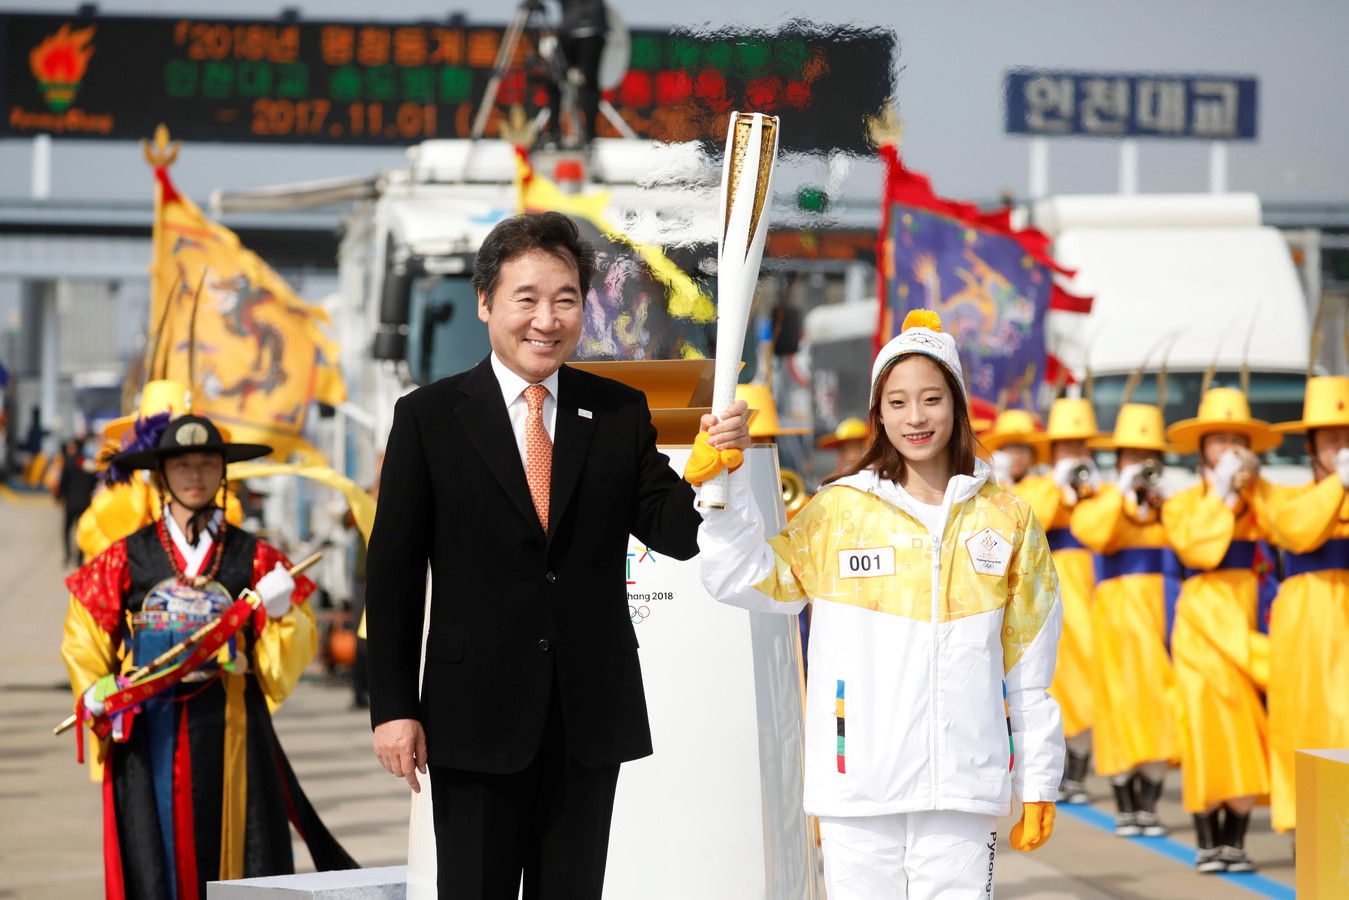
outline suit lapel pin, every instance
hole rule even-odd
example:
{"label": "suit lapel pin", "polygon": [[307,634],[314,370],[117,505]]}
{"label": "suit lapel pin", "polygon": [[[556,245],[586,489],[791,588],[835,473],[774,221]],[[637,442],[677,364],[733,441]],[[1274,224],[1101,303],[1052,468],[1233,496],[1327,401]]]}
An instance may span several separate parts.
{"label": "suit lapel pin", "polygon": [[580,417],[587,419],[592,419],[593,415],[591,411],[586,409],[582,409],[578,408],[577,412]]}

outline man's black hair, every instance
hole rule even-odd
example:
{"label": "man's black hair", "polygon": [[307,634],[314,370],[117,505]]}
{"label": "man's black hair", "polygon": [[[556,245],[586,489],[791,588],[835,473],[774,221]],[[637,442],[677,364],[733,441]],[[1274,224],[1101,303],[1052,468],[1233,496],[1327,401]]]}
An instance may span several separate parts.
{"label": "man's black hair", "polygon": [[501,267],[507,262],[534,249],[544,250],[565,261],[577,271],[582,302],[588,293],[595,266],[595,251],[591,242],[581,235],[576,225],[569,217],[557,212],[543,212],[518,215],[499,222],[487,236],[476,256],[473,268],[472,285],[490,309],[499,283]]}

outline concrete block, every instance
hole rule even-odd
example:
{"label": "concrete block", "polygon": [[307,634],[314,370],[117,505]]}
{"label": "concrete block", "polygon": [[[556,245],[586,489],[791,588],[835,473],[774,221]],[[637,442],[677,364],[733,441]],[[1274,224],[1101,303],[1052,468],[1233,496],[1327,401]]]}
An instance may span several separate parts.
{"label": "concrete block", "polygon": [[207,900],[406,900],[407,866],[385,867],[253,878],[222,882],[210,882],[207,886]]}

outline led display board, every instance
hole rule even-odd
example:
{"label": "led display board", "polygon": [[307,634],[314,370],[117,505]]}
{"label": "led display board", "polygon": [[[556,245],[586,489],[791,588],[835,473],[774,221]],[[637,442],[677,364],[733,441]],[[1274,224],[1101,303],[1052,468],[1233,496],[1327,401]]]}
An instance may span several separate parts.
{"label": "led display board", "polygon": [[[64,16],[0,13],[0,111],[0,136],[48,135],[118,139],[147,137],[163,121],[175,139],[267,143],[408,144],[429,138],[467,138],[506,32],[505,26],[422,21],[397,23],[171,17]],[[890,31],[833,30],[795,25],[770,33],[693,33],[632,29],[628,71],[607,98],[635,133],[662,140],[724,140],[727,113],[739,109],[782,115],[782,150],[868,152],[866,118],[879,112],[892,91],[895,39]],[[506,111],[518,104],[530,110],[546,107],[546,82],[535,51],[535,31],[526,31],[500,88],[486,134],[493,137]],[[617,136],[611,123],[601,122],[600,136]]]}

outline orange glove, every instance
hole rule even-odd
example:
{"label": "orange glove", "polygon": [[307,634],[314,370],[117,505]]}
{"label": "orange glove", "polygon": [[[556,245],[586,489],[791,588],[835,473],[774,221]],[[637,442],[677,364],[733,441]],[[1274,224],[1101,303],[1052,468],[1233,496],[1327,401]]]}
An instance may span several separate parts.
{"label": "orange glove", "polygon": [[738,448],[719,451],[709,443],[709,436],[707,432],[700,432],[695,439],[691,454],[685,468],[684,477],[690,484],[701,485],[716,476],[725,468],[735,472],[743,462],[743,454]]}
{"label": "orange glove", "polygon": [[1013,826],[1009,838],[1011,846],[1016,850],[1027,852],[1037,849],[1045,843],[1051,835],[1057,808],[1053,802],[1024,802],[1022,820]]}

